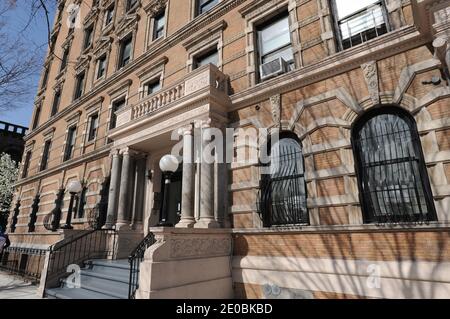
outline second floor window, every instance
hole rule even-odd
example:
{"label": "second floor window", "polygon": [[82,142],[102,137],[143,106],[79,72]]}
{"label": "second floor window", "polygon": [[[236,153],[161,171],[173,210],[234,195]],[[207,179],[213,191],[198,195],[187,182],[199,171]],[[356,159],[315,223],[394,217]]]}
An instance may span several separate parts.
{"label": "second floor window", "polygon": [[41,89],[45,88],[47,84],[48,80],[49,72],[49,67],[46,67],[44,71],[43,77],[42,80]]}
{"label": "second floor window", "polygon": [[144,86],[145,92],[146,95],[150,95],[160,90],[161,88],[161,84],[159,79],[156,79],[149,82]]}
{"label": "second floor window", "polygon": [[74,100],[78,99],[79,98],[83,95],[84,90],[85,78],[85,74],[84,72],[80,74],[78,74],[76,80],[76,84],[74,96]]}
{"label": "second floor window", "polygon": [[132,41],[132,37],[128,37],[121,41],[120,46],[119,65],[119,69],[125,66],[131,61]]}
{"label": "second floor window", "polygon": [[67,140],[64,155],[64,161],[70,160],[72,158],[74,151],[76,139],[76,126],[73,126],[68,129],[67,138]]}
{"label": "second floor window", "polygon": [[24,163],[22,171],[22,178],[26,178],[28,176],[28,172],[30,164],[32,153],[31,151],[28,151],[26,154],[24,161]]}
{"label": "second floor window", "polygon": [[37,128],[39,124],[40,115],[41,111],[41,106],[38,106],[36,109],[33,121],[32,128],[33,130]]}
{"label": "second floor window", "polygon": [[98,57],[97,64],[97,73],[96,78],[99,79],[104,76],[106,69],[106,55],[104,55],[99,58]]}
{"label": "second floor window", "polygon": [[126,10],[127,12],[134,8],[138,1],[139,0],[127,0]]}
{"label": "second floor window", "polygon": [[66,69],[68,62],[69,55],[70,49],[70,47],[67,47],[64,51],[61,60],[61,65],[60,70],[61,72]]}
{"label": "second floor window", "polygon": [[111,5],[107,10],[106,8],[105,14],[105,18],[104,25],[105,27],[111,24],[114,16],[114,9],[115,9],[114,5]]}
{"label": "second floor window", "polygon": [[90,116],[89,125],[88,138],[88,142],[92,141],[96,138],[99,125],[99,115],[97,114],[93,114],[95,115]]}
{"label": "second floor window", "polygon": [[152,40],[155,40],[160,38],[164,35],[165,23],[165,12],[163,11],[159,13],[159,14],[155,16],[154,20],[153,29],[153,33]]}
{"label": "second floor window", "polygon": [[86,29],[85,30],[84,40],[83,49],[86,49],[90,47],[92,43],[94,30],[92,25]]}
{"label": "second floor window", "polygon": [[112,129],[116,128],[117,122],[117,117],[116,112],[124,107],[125,107],[125,98],[123,98],[114,102],[113,103],[111,112],[110,129]]}
{"label": "second floor window", "polygon": [[217,48],[216,47],[211,50],[210,50],[205,53],[199,55],[194,58],[194,69],[200,68],[201,66],[209,64],[217,65],[219,57]]}
{"label": "second floor window", "polygon": [[258,29],[258,45],[259,61],[261,65],[275,60],[281,58],[287,63],[290,71],[294,68],[294,59],[290,36],[288,15],[286,13],[273,19],[262,25]]}
{"label": "second floor window", "polygon": [[51,141],[49,140],[47,140],[44,145],[44,148],[42,157],[40,167],[40,171],[43,171],[47,169],[48,165],[49,153],[50,153]]}
{"label": "second floor window", "polygon": [[59,89],[57,92],[56,90],[54,97],[52,106],[51,115],[52,116],[56,115],[58,111],[60,103],[61,97],[61,92]]}
{"label": "second floor window", "polygon": [[211,9],[216,5],[218,4],[219,0],[197,0],[197,4],[196,2],[197,8],[196,7],[197,15],[203,14]]}
{"label": "second floor window", "polygon": [[334,0],[334,7],[338,29],[339,30],[341,43],[340,42],[341,49],[346,49],[362,43],[388,32],[387,15],[383,1],[377,0],[364,0],[358,1],[338,0]]}

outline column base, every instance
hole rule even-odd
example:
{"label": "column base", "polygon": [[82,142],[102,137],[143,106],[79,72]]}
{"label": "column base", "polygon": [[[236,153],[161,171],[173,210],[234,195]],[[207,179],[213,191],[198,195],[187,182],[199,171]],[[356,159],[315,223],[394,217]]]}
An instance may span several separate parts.
{"label": "column base", "polygon": [[195,222],[196,224],[195,219],[183,219],[174,227],[177,228],[194,228]]}
{"label": "column base", "polygon": [[130,231],[132,230],[130,226],[130,224],[124,223],[118,223],[117,222],[115,230],[116,229],[118,231]]}
{"label": "column base", "polygon": [[202,228],[206,229],[217,228],[221,228],[220,224],[214,219],[200,219],[194,226],[194,228]]}

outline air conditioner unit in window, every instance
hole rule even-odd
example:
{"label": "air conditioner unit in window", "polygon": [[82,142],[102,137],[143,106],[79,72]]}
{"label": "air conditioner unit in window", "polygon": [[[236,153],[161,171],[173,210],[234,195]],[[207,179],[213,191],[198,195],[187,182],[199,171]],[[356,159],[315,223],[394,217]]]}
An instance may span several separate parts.
{"label": "air conditioner unit in window", "polygon": [[261,80],[263,81],[277,76],[281,74],[286,73],[289,69],[289,65],[287,61],[280,57],[272,61],[265,63],[260,66],[260,70]]}

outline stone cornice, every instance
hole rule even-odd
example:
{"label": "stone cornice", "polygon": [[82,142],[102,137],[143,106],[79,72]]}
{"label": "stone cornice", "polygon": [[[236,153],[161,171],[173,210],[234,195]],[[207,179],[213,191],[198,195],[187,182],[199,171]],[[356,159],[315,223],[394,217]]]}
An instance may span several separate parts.
{"label": "stone cornice", "polygon": [[363,45],[348,49],[323,59],[318,62],[293,71],[269,81],[263,82],[231,96],[232,104],[232,110],[240,109],[249,105],[257,103],[263,100],[269,99],[272,95],[287,92],[340,74],[356,68],[360,68],[362,64],[372,60],[376,61],[424,44],[430,41],[429,39],[421,35],[414,26],[409,26],[404,28],[397,30],[370,41]]}

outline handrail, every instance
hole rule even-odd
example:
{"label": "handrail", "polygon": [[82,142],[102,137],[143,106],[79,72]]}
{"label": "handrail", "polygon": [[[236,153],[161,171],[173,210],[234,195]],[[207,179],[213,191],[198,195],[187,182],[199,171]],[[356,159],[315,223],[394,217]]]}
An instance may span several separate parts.
{"label": "handrail", "polygon": [[62,242],[57,243],[50,247],[50,254],[48,262],[45,288],[55,283],[55,281],[66,274],[67,267],[72,264],[81,265],[89,259],[98,259],[114,257],[115,253],[116,239],[117,234],[115,230],[89,230],[73,236]]}
{"label": "handrail", "polygon": [[139,287],[139,279],[140,265],[144,258],[145,251],[156,242],[155,237],[153,233],[149,233],[134,250],[133,250],[128,259],[130,264],[129,290],[129,299],[135,299],[135,294]]}

